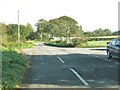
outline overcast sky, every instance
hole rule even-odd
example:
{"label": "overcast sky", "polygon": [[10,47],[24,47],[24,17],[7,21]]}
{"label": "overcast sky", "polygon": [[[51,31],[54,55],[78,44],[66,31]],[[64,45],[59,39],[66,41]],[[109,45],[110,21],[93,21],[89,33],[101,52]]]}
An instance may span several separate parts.
{"label": "overcast sky", "polygon": [[58,18],[65,15],[71,17],[77,21],[79,25],[81,25],[82,26],[84,31],[92,31],[98,28],[106,29],[107,28],[111,30],[112,31],[117,31],[118,29],[118,1],[120,0],[0,0],[0,22],[7,23],[17,23],[17,12],[19,9],[20,13],[20,23],[23,24],[30,23],[34,28],[34,24],[38,21],[36,20],[41,19],[43,18],[47,20],[53,19],[54,18]]}

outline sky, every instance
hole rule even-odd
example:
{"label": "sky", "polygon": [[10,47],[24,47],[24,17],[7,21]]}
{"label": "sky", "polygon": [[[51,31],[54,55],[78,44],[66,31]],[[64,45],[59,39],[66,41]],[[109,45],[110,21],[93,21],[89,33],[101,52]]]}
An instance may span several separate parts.
{"label": "sky", "polygon": [[118,4],[119,0],[0,0],[0,22],[5,23],[7,24],[12,23],[14,24],[18,22],[18,18],[17,13],[19,9],[19,13],[20,19],[19,18],[20,24],[25,24],[30,23],[34,29],[36,31],[35,24],[39,19],[51,20],[50,19],[58,18],[61,16],[68,16],[74,19],[78,22],[79,25],[81,25],[84,31],[93,31],[96,29],[100,28],[104,29],[108,28],[109,29],[113,32],[118,30]]}

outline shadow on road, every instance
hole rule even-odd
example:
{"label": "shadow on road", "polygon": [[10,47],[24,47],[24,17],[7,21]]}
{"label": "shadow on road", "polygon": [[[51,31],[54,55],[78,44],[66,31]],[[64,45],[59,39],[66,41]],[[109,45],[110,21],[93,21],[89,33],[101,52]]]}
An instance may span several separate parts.
{"label": "shadow on road", "polygon": [[[31,88],[40,87],[44,88],[67,87],[82,87],[86,86],[70,71],[70,68],[74,68],[80,76],[84,78],[89,84],[88,86],[91,87],[110,87],[114,87],[118,85],[119,78],[118,77],[118,66],[119,64],[116,65],[116,64],[109,62],[108,62],[104,60],[105,58],[96,58],[92,56],[85,54],[62,54],[58,55],[30,55],[31,65],[28,71],[25,76],[23,81],[21,87],[33,87]],[[62,63],[61,61],[60,58],[61,59],[65,62],[66,63]],[[103,48],[102,50],[104,50]],[[101,57],[101,55],[99,56]]]}
{"label": "shadow on road", "polygon": [[89,49],[92,50],[102,51],[106,51],[106,49],[99,48],[97,49]]}

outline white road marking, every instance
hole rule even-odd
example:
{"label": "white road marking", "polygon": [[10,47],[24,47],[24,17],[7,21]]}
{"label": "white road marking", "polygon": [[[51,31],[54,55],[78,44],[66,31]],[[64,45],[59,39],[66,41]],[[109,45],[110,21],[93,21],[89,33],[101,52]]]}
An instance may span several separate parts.
{"label": "white road marking", "polygon": [[111,60],[107,59],[103,59],[106,61],[111,62]]}
{"label": "white road marking", "polygon": [[[66,63],[58,56],[57,57],[62,63]],[[53,50],[47,49],[54,55],[57,55],[53,52],[51,51]]]}
{"label": "white road marking", "polygon": [[79,79],[80,80],[81,80],[84,85],[88,85],[88,83],[77,73],[74,69],[70,68],[70,69]]}
{"label": "white road marking", "polygon": [[64,62],[60,57],[57,57],[63,64]]}
{"label": "white road marking", "polygon": [[57,55],[53,52],[51,51],[53,50],[47,49],[54,55]]}
{"label": "white road marking", "polygon": [[116,62],[114,63],[116,64],[120,64],[120,63]]}

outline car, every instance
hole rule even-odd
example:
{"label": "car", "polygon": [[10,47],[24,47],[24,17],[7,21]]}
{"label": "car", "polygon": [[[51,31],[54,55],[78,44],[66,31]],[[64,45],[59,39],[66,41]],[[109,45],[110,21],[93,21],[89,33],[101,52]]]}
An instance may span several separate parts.
{"label": "car", "polygon": [[120,60],[120,38],[115,38],[117,39],[114,39],[110,42],[107,43],[107,56],[108,58],[112,58],[114,56],[118,57]]}

